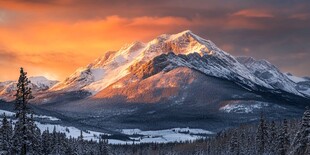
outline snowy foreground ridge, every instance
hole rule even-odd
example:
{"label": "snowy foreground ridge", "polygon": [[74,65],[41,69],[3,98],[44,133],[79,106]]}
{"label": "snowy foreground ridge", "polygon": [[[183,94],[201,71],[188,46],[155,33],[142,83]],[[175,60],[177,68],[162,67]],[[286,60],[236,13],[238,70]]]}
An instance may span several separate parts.
{"label": "snowy foreground ridge", "polygon": [[[132,139],[127,141],[118,140],[114,139],[108,139],[110,144],[128,144],[151,143],[166,143],[173,142],[192,141],[215,133],[205,130],[201,129],[183,128],[173,128],[171,129],[160,130],[148,131],[143,131],[139,129],[124,129],[120,130],[120,133],[128,135]],[[43,123],[36,121],[35,123],[41,131],[49,130],[50,134],[55,128],[57,132],[65,133],[67,137],[77,138],[81,135],[81,130],[72,126],[66,126],[55,123],[56,124]],[[88,131],[82,131],[83,136],[84,140],[91,140],[98,141],[100,135],[111,135],[105,133],[92,131],[86,130]],[[59,121],[59,119],[54,117],[48,116],[38,115],[34,115],[34,118],[47,119],[51,121]],[[9,117],[13,117],[16,113],[4,110],[0,110],[0,117],[4,114]]]}

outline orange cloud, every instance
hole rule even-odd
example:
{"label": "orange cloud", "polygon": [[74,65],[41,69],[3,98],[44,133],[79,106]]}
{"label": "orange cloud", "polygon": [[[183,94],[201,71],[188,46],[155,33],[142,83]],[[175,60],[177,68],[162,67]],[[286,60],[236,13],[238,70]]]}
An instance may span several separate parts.
{"label": "orange cloud", "polygon": [[272,18],[275,16],[272,13],[266,10],[254,9],[244,9],[246,10],[241,10],[232,14],[232,16],[248,17],[251,18]]}
{"label": "orange cloud", "polygon": [[290,16],[289,17],[289,18],[301,20],[306,20],[310,19],[310,13],[300,13],[298,14],[294,14]]}
{"label": "orange cloud", "polygon": [[237,19],[231,20],[227,20],[225,24],[227,25],[225,25],[226,27],[224,28],[230,30],[235,29],[244,29],[259,30],[268,29],[272,28],[272,25],[269,25],[263,22],[257,21],[248,20],[248,19],[239,18]]}
{"label": "orange cloud", "polygon": [[[2,34],[0,37],[1,43],[11,51],[19,51],[25,53],[38,53],[46,51],[52,52],[69,51],[82,54],[89,54],[89,50],[98,56],[104,50],[117,49],[125,43],[131,42],[139,38],[145,41],[152,38],[157,35],[174,30],[175,32],[180,31],[191,24],[190,21],[181,18],[167,17],[150,17],[126,18],[115,16],[110,16],[104,19],[79,21],[77,22],[55,21],[43,21],[25,22],[21,25],[5,27],[0,27],[0,33]],[[143,32],[149,32],[147,33],[141,33]]]}
{"label": "orange cloud", "polygon": [[[3,59],[12,59],[8,61],[21,66],[29,66],[32,73],[37,74],[46,70],[51,70],[55,73],[55,77],[63,79],[71,73],[77,68],[85,65],[101,55],[108,50],[116,50],[126,43],[129,43],[139,39],[146,42],[160,34],[168,32],[177,32],[182,30],[193,22],[182,18],[166,17],[147,17],[127,18],[116,16],[110,16],[104,19],[82,20],[77,22],[63,21],[31,21],[25,22],[21,25],[17,25],[9,26],[0,24],[0,49],[4,49],[11,52],[14,57],[6,58],[0,58],[0,62]],[[4,80],[11,79],[17,76],[18,70],[12,70],[12,76],[1,76],[0,80]],[[0,74],[8,71],[1,67]],[[14,69],[19,68],[16,65]]]}
{"label": "orange cloud", "polygon": [[[18,75],[18,67],[23,66],[32,75],[38,75],[45,74],[54,78],[63,79],[70,74],[77,68],[86,65],[93,60],[102,55],[108,50],[117,50],[126,43],[128,43],[138,40],[146,42],[163,33],[176,33],[186,29],[199,30],[204,35],[208,34],[226,32],[232,32],[235,30],[260,30],[271,29],[278,24],[270,24],[271,19],[276,19],[269,10],[252,9],[241,10],[232,14],[220,11],[215,11],[214,17],[211,11],[209,16],[208,11],[204,12],[201,8],[197,8],[197,14],[196,9],[183,7],[179,8],[174,5],[170,10],[169,5],[163,7],[158,3],[145,2],[143,6],[135,0],[136,5],[126,6],[130,2],[124,3],[120,1],[107,4],[103,1],[92,3],[81,0],[46,0],[42,1],[34,0],[12,0],[0,1],[0,81],[11,79],[15,79]],[[225,49],[230,50],[234,50],[233,46],[226,46]],[[305,19],[304,15],[300,15],[293,18]],[[178,15],[173,13],[178,11]],[[186,13],[186,9],[190,11]]]}
{"label": "orange cloud", "polygon": [[[245,19],[238,19],[228,18],[227,20],[198,18],[189,19],[180,17],[165,16],[167,17],[151,17],[147,16],[128,18],[115,15],[104,18],[99,18],[84,20],[79,20],[75,21],[51,18],[45,16],[28,16],[32,18],[17,19],[13,19],[0,24],[0,48],[15,53],[17,58],[15,64],[21,66],[30,66],[30,70],[35,71],[34,75],[47,70],[53,72],[55,77],[63,79],[79,67],[87,64],[98,57],[104,54],[105,51],[112,50],[117,50],[126,43],[129,43],[138,40],[146,42],[163,33],[176,33],[186,29],[190,29],[194,27],[218,27],[218,25],[225,25],[224,29],[260,29],[265,28],[263,24],[256,23]],[[0,80],[4,80],[11,79],[18,76],[14,73],[19,71],[13,70],[11,76],[5,77],[0,77]],[[0,73],[7,72],[1,67]],[[26,14],[21,17],[28,17]],[[58,54],[56,57],[54,53]]]}

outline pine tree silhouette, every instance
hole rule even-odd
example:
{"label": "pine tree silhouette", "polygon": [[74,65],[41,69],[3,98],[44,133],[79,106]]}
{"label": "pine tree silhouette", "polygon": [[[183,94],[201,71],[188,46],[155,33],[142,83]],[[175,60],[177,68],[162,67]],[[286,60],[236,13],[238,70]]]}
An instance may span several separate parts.
{"label": "pine tree silhouette", "polygon": [[290,154],[293,155],[299,155],[303,154],[306,155],[310,154],[310,138],[309,140],[310,134],[310,111],[309,107],[306,107],[306,110],[303,115],[302,120],[302,121],[300,129],[297,133],[295,137],[291,146],[291,150]]}
{"label": "pine tree silhouette", "polygon": [[31,89],[29,86],[30,82],[27,77],[27,73],[25,72],[24,72],[23,68],[20,68],[20,76],[17,85],[17,91],[15,95],[16,99],[15,100],[15,105],[16,115],[17,121],[14,130],[14,135],[13,137],[15,149],[13,149],[17,152],[20,152],[21,155],[26,155],[27,153],[27,145],[29,145],[29,130],[30,130],[28,125],[30,119],[27,118],[27,113],[28,115],[29,110],[27,107],[29,100],[33,98],[32,94]]}

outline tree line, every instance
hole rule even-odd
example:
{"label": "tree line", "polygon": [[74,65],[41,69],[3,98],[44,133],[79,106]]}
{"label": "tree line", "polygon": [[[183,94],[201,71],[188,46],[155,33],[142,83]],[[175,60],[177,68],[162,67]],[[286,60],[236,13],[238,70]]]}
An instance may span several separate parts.
{"label": "tree line", "polygon": [[295,119],[279,121],[267,121],[263,114],[261,116],[258,123],[254,124],[242,125],[238,127],[224,130],[212,137],[200,139],[195,141],[189,141],[163,144],[151,143],[145,144],[123,145],[111,145],[110,150],[113,154],[138,155],[146,154],[175,155],[306,155],[310,154],[310,111],[308,108],[304,113],[302,119]]}

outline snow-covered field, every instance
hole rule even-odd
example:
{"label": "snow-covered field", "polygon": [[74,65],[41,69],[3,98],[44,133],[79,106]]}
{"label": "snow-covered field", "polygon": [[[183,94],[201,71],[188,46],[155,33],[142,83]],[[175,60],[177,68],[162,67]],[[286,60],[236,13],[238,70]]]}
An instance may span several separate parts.
{"label": "snow-covered field", "polygon": [[[173,128],[171,129],[159,130],[147,131],[143,131],[139,129],[124,129],[120,130],[120,133],[125,134],[129,136],[131,140],[127,141],[112,139],[108,139],[110,144],[124,144],[153,143],[151,142],[158,143],[179,142],[184,141],[195,140],[206,136],[207,135],[214,134],[213,132],[201,129],[183,128]],[[55,124],[43,123],[37,121],[35,122],[38,127],[42,132],[46,130],[53,133],[54,127],[57,132],[65,133],[68,137],[77,138],[81,135],[81,130],[75,127],[71,126],[65,126],[56,123],[61,120],[55,117],[40,115],[34,115],[35,118],[43,119],[47,119],[51,121],[55,121]],[[82,131],[83,137],[86,140],[91,140],[98,141],[100,135],[105,135],[109,136],[110,134],[92,131],[86,130],[88,131]],[[8,117],[13,117],[16,113],[4,110],[0,110],[0,116],[3,116],[4,112]]]}
{"label": "snow-covered field", "polygon": [[9,117],[11,117],[15,115],[15,113],[9,111],[3,110],[0,109],[0,116],[3,116],[4,114]]}
{"label": "snow-covered field", "polygon": [[[34,118],[45,119],[52,121],[58,121],[61,120],[55,117],[43,115],[33,115]],[[7,111],[5,110],[1,110],[0,108],[0,116],[3,116],[4,114],[9,117],[12,117],[16,114],[13,112]]]}
{"label": "snow-covered field", "polygon": [[144,131],[137,129],[123,129],[121,132],[128,135],[142,135],[141,137],[135,138],[135,143],[149,143],[154,142],[159,143],[178,142],[185,141],[194,140],[204,137],[201,135],[207,135],[214,134],[213,132],[201,129],[181,128],[173,128],[171,129],[160,130],[148,131]]}
{"label": "snow-covered field", "polygon": [[[67,137],[78,138],[81,134],[81,130],[77,128],[70,126],[64,126],[56,124],[45,124],[38,122],[35,123],[42,132],[46,130],[50,131],[48,132],[53,132],[54,128],[55,128],[57,132],[59,132],[66,133]],[[82,131],[83,136],[85,140],[98,140],[100,134],[104,134],[103,133],[92,131]]]}
{"label": "snow-covered field", "polygon": [[[174,128],[170,129],[162,130],[147,131],[143,131],[139,129],[125,129],[121,130],[121,133],[128,135],[132,140],[126,141],[114,139],[108,139],[109,144],[125,144],[152,143],[159,143],[180,142],[185,141],[194,140],[205,137],[207,135],[213,134],[215,133],[205,130],[201,129],[181,128]],[[70,127],[66,126],[57,125],[49,124],[42,124],[38,122],[36,122],[37,126],[43,131],[45,130],[49,130],[49,132],[53,132],[54,127],[55,127],[56,131],[66,133],[67,136],[70,137],[78,138],[80,136],[81,130],[71,126]],[[82,131],[84,139],[87,140],[91,140],[98,141],[100,135],[111,135],[109,134],[99,132],[91,131],[87,130],[89,131]]]}

